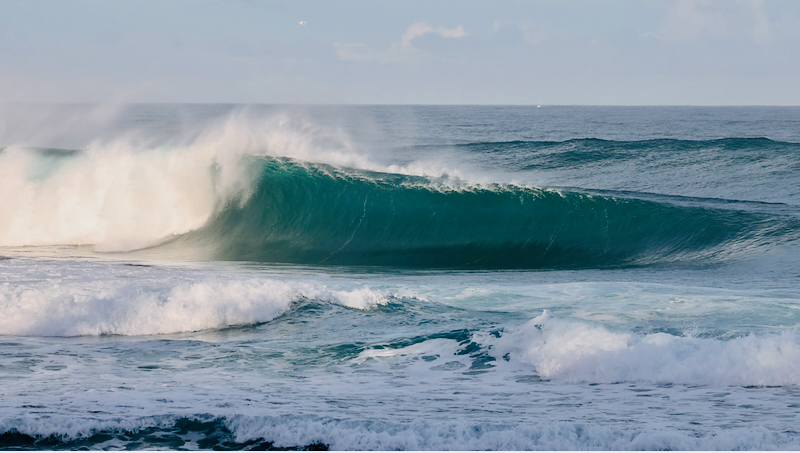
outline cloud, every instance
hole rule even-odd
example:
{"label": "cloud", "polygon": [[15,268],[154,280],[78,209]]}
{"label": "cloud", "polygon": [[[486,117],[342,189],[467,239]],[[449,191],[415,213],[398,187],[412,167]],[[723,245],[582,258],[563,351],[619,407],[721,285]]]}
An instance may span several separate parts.
{"label": "cloud", "polygon": [[375,50],[363,43],[350,43],[334,42],[333,46],[340,60],[349,61],[375,61],[383,63],[415,60],[419,55],[419,50],[413,46],[413,40],[428,34],[436,34],[443,38],[458,39],[469,35],[461,25],[451,29],[442,26],[434,27],[427,22],[423,21],[411,24],[402,35],[400,42],[392,42],[387,49]]}
{"label": "cloud", "polygon": [[429,23],[422,21],[424,22],[417,22],[408,27],[408,28],[402,36],[401,44],[403,45],[410,46],[413,39],[420,37],[426,34],[433,33],[437,34],[445,38],[453,38],[457,39],[468,35],[461,25],[460,25],[453,29],[448,29],[442,26],[434,28]]}

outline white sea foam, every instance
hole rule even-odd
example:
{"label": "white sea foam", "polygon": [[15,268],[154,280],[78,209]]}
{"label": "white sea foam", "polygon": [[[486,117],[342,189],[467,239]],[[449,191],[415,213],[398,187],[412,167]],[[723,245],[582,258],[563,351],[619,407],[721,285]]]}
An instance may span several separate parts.
{"label": "white sea foam", "polygon": [[362,310],[367,310],[375,307],[379,305],[384,305],[389,302],[385,292],[374,290],[366,286],[350,291],[338,291],[326,290],[323,299],[328,300],[345,307]]}
{"label": "white sea foam", "polygon": [[90,147],[84,154],[61,159],[49,174],[35,178],[43,166],[54,165],[51,161],[25,149],[10,147],[0,154],[0,209],[4,214],[0,219],[0,246],[57,245],[95,244],[105,251],[129,250],[147,246],[165,238],[193,230],[204,225],[221,201],[240,195],[247,185],[243,172],[223,163],[217,177],[212,170],[221,156],[192,149],[154,150],[139,151],[122,144]]}
{"label": "white sea foam", "polygon": [[330,289],[323,285],[260,279],[226,281],[203,281],[179,284],[160,288],[152,288],[139,284],[85,284],[81,286],[53,284],[21,287],[7,283],[0,285],[0,335],[73,336],[110,334],[121,335],[146,335],[188,332],[267,322],[288,311],[292,303],[302,299],[312,299],[363,310],[388,302],[388,294],[365,287],[349,291]]}
{"label": "white sea foam", "polygon": [[[403,358],[415,360],[422,356],[434,354],[438,357],[440,356],[452,359],[456,358],[455,356],[459,349],[459,345],[456,341],[448,339],[432,339],[401,348],[368,349],[361,352],[354,361],[356,363],[363,363],[375,358]],[[468,357],[461,356],[462,361],[468,361]]]}
{"label": "white sea foam", "polygon": [[505,356],[512,360],[531,365],[540,377],[567,382],[613,383],[618,382],[643,382],[661,384],[742,385],[747,386],[776,386],[800,384],[800,335],[795,331],[757,335],[753,334],[728,340],[671,335],[664,333],[641,335],[628,332],[614,332],[602,326],[579,321],[555,318],[546,312],[514,330],[508,331],[498,340],[487,335],[479,341],[491,344],[489,352],[500,361]]}

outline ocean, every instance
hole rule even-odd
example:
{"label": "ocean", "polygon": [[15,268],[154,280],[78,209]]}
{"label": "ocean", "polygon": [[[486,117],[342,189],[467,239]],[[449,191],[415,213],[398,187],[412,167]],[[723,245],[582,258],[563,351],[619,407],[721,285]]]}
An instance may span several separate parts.
{"label": "ocean", "polygon": [[800,449],[800,108],[754,107],[436,106],[317,106],[142,104],[138,105],[7,105],[0,115],[0,449],[58,449],[637,450]]}

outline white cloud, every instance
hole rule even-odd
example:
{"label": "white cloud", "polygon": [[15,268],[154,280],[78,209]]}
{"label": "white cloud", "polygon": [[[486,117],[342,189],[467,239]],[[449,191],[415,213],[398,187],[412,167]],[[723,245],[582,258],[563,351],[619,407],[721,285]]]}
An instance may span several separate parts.
{"label": "white cloud", "polygon": [[408,61],[416,58],[419,54],[418,49],[414,47],[412,41],[417,38],[432,33],[445,38],[458,39],[469,35],[460,24],[451,30],[442,26],[434,27],[424,21],[414,23],[408,27],[401,37],[400,42],[392,42],[388,49],[375,50],[363,43],[349,43],[335,42],[333,46],[340,60],[351,61],[376,61],[382,63]]}
{"label": "white cloud", "polygon": [[468,35],[461,25],[460,25],[452,29],[448,29],[442,26],[434,28],[429,23],[422,21],[424,22],[417,22],[408,27],[408,28],[402,36],[401,44],[405,46],[410,46],[413,39],[430,33],[434,33],[446,38],[453,38],[457,39]]}
{"label": "white cloud", "polygon": [[499,32],[501,28],[502,28],[508,24],[506,23],[508,22],[497,19],[498,20],[495,20],[492,26],[492,31],[495,33]]}

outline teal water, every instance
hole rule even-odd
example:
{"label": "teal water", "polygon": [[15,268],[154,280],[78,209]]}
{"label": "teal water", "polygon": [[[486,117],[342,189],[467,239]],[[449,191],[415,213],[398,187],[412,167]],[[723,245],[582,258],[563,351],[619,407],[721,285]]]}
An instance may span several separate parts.
{"label": "teal water", "polygon": [[82,120],[91,106],[37,106],[16,113],[0,140],[0,446],[4,449],[634,449],[800,449],[797,427],[800,404],[800,319],[798,233],[800,229],[800,108],[573,107],[332,107],[133,105],[97,124]]}
{"label": "teal water", "polygon": [[213,259],[306,264],[393,266],[424,268],[524,268],[531,269],[623,266],[696,259],[717,260],[763,243],[774,244],[793,240],[800,225],[795,216],[771,215],[744,207],[722,209],[716,205],[680,206],[682,200],[655,201],[504,184],[477,185],[404,175],[340,170],[332,167],[269,159],[248,163],[260,171],[251,194],[244,200],[231,201],[203,227],[179,238],[177,248],[190,248],[195,243],[213,243]]}

